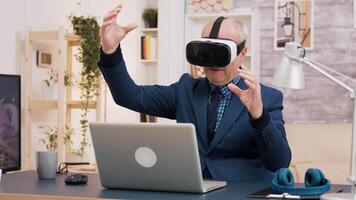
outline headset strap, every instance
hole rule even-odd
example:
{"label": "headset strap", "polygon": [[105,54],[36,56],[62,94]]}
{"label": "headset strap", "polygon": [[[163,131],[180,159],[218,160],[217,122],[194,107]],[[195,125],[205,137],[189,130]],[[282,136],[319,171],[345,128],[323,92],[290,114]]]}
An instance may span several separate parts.
{"label": "headset strap", "polygon": [[218,18],[217,18],[214,23],[210,32],[209,37],[210,38],[217,38],[220,28],[220,27],[222,23],[225,18],[226,17],[222,17],[222,16]]}
{"label": "headset strap", "polygon": [[241,41],[243,42],[239,42],[241,43],[237,45],[237,57],[240,53],[245,47],[246,40]]}

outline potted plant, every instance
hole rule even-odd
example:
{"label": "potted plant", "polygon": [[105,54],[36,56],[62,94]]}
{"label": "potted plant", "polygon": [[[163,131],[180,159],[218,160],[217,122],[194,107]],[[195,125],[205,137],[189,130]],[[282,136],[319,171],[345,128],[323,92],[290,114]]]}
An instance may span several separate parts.
{"label": "potted plant", "polygon": [[37,171],[38,175],[40,179],[51,179],[55,178],[56,174],[56,170],[58,159],[58,152],[56,151],[58,146],[58,131],[59,131],[57,127],[52,128],[48,126],[40,126],[39,129],[42,130],[43,137],[39,139],[40,144],[41,143],[45,145],[46,150],[42,151],[36,151]]}
{"label": "potted plant", "polygon": [[6,162],[6,156],[5,152],[4,152],[0,154],[0,183],[1,181],[2,169]]}
{"label": "potted plant", "polygon": [[49,126],[39,126],[39,128],[42,132],[41,133],[45,136],[41,138],[40,137],[39,142],[43,144],[48,151],[54,151],[56,150],[58,145],[57,141],[58,137],[58,128],[56,127],[53,128]]}
{"label": "potted plant", "polygon": [[142,17],[144,21],[145,27],[150,28],[157,28],[158,14],[158,13],[157,9],[153,8],[145,8],[143,12]]}

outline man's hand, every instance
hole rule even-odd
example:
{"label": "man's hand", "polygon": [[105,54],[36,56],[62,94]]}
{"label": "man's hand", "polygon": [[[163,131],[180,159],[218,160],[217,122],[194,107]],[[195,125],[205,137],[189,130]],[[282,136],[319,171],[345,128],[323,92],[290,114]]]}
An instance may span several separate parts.
{"label": "man's hand", "polygon": [[122,40],[127,34],[128,33],[137,27],[137,23],[132,23],[126,26],[119,26],[116,22],[117,16],[120,11],[121,11],[123,5],[119,5],[105,15],[101,29],[100,36],[102,45],[102,49],[106,54],[110,54],[114,52],[117,48],[119,44]]}
{"label": "man's hand", "polygon": [[228,84],[228,88],[235,94],[239,97],[243,104],[245,105],[253,119],[257,119],[262,116],[263,109],[263,105],[261,95],[261,91],[259,82],[258,82],[249,70],[245,66],[241,65],[242,69],[238,69],[238,75],[242,78],[243,78],[245,82],[249,88],[245,90],[240,89],[239,87],[233,84],[232,83]]}

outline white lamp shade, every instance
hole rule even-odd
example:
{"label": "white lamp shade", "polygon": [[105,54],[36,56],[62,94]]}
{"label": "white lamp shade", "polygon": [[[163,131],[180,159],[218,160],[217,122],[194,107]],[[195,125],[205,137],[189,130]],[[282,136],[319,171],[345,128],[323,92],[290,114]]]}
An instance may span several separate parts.
{"label": "white lamp shade", "polygon": [[281,62],[281,63],[275,72],[273,79],[272,84],[278,87],[280,87],[292,89],[301,89],[305,88],[305,85],[303,68],[302,64],[296,61],[294,61],[285,56],[284,56]]}

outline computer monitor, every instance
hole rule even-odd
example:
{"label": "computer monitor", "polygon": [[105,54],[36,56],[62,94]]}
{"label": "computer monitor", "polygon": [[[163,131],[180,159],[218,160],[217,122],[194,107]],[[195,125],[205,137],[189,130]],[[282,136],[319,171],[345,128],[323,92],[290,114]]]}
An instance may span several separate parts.
{"label": "computer monitor", "polygon": [[17,170],[21,169],[21,121],[20,123],[21,115],[21,77],[18,75],[10,75],[0,74],[0,167],[3,173],[10,171]]}

